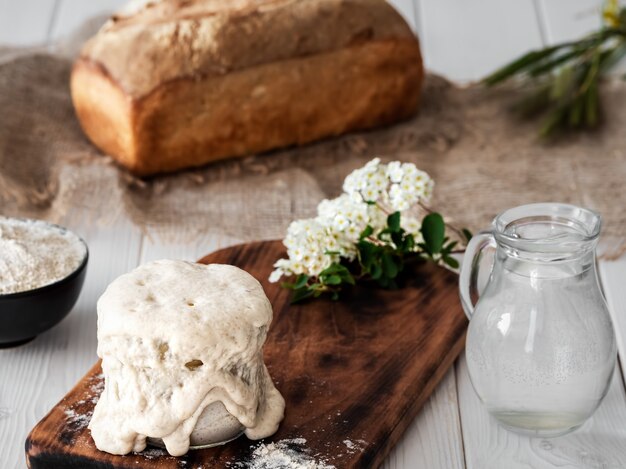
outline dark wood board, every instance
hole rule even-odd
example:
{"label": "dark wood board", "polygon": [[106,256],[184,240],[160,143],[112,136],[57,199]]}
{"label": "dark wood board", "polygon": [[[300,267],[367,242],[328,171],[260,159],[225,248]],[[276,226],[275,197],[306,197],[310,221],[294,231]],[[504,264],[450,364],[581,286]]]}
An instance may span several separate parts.
{"label": "dark wood board", "polygon": [[[336,302],[322,299],[300,305],[291,305],[289,292],[267,281],[274,262],[284,255],[284,249],[278,241],[238,245],[206,256],[201,262],[233,264],[247,270],[261,282],[274,308],[274,319],[265,348],[265,359],[270,372],[287,403],[285,418],[277,434],[263,442],[305,438],[307,451],[318,460],[340,468],[374,468],[379,466],[407,428],[462,349],[467,323],[458,299],[456,274],[431,265],[420,265],[401,290],[387,291],[369,286],[359,287]],[[243,437],[222,447],[193,451],[180,458],[174,458],[157,449],[125,456],[115,456],[96,450],[86,425],[103,386],[98,363],[33,430],[26,440],[26,458],[31,469],[213,468],[243,467],[258,444]]]}

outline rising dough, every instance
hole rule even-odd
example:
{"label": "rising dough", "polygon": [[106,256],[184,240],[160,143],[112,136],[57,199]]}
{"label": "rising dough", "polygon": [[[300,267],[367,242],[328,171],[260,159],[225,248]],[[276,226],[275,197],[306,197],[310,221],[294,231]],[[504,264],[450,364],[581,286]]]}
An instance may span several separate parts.
{"label": "rising dough", "polygon": [[241,269],[226,265],[204,265],[179,261],[162,260],[141,266],[111,283],[98,302],[98,354],[102,359],[105,387],[89,426],[97,448],[115,455],[144,450],[147,437],[162,439],[169,453],[175,456],[184,454],[189,450],[190,436],[202,411],[213,402],[221,401],[229,412],[245,427],[245,434],[252,439],[264,438],[274,433],[283,417],[284,400],[273,384],[263,361],[262,349],[272,317],[272,308],[259,282]]}

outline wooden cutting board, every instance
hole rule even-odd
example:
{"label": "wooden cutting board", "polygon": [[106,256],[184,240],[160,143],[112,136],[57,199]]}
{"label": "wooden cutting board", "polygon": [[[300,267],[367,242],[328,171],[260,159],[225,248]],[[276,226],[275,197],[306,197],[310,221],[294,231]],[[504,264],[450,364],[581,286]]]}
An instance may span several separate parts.
{"label": "wooden cutting board", "polygon": [[409,425],[462,349],[467,323],[458,300],[456,275],[442,268],[426,265],[419,266],[403,288],[393,292],[370,287],[360,287],[336,302],[320,300],[300,305],[290,305],[290,293],[267,281],[274,262],[285,254],[279,241],[240,245],[222,250],[205,257],[201,262],[233,264],[247,270],[261,282],[274,308],[275,315],[265,348],[265,359],[270,372],[287,403],[285,418],[277,434],[263,442],[253,442],[244,437],[221,447],[189,452],[185,457],[173,458],[160,449],[149,449],[143,453],[124,456],[114,456],[97,450],[86,427],[103,385],[100,365],[96,364],[68,395],[33,429],[25,443],[28,466],[33,469],[98,468],[245,468],[260,444],[289,440],[288,446],[336,468],[377,468]]}

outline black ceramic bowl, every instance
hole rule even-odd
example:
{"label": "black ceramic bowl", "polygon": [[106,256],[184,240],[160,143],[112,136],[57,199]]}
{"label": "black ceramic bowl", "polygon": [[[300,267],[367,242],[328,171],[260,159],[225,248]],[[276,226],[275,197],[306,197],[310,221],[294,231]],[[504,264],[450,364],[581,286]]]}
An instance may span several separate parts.
{"label": "black ceramic bowl", "polygon": [[[63,279],[42,287],[26,291],[7,294],[0,294],[0,348],[13,347],[27,343],[43,332],[48,330],[60,322],[71,310],[75,304],[81,291],[85,277],[89,254],[87,246],[83,239],[75,235],[85,247],[85,256],[77,269]],[[53,224],[48,224],[64,231],[69,231],[64,228]]]}

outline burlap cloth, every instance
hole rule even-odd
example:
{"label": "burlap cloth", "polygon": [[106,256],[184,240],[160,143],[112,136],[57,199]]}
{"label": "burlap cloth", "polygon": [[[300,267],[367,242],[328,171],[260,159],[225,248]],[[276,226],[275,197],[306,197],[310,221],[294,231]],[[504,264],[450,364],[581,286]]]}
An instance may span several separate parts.
{"label": "burlap cloth", "polygon": [[549,145],[536,139],[537,122],[519,122],[507,111],[515,90],[486,90],[479,87],[459,88],[436,76],[427,77],[420,114],[412,120],[387,128],[341,137],[306,146],[214,164],[203,168],[147,180],[135,179],[92,146],[83,135],[74,114],[68,89],[71,58],[86,35],[91,34],[100,19],[89,22],[79,33],[54,49],[56,53],[0,50],[0,214],[61,220],[77,211],[99,223],[108,223],[125,216],[151,236],[179,237],[181,242],[192,242],[197,235],[224,234],[243,240],[281,238],[291,220],[314,215],[319,200],[338,195],[344,175],[375,156],[414,162],[436,180],[435,196],[431,205],[459,224],[475,230],[487,227],[494,215],[506,208],[530,202],[555,201],[577,204],[598,210],[604,217],[603,241],[609,255],[624,252],[626,226],[626,84],[618,81],[604,84],[602,91],[606,114],[604,127],[596,132],[572,135]]}

